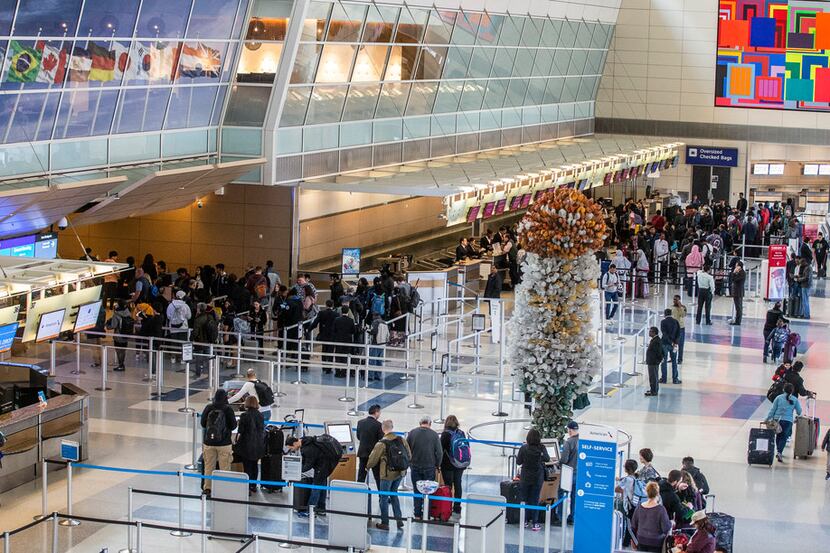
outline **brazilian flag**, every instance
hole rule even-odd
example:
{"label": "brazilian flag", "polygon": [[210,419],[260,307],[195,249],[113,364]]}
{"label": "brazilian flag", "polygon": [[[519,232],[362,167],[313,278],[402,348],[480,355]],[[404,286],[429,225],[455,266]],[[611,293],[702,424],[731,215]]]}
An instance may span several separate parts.
{"label": "brazilian flag", "polygon": [[22,45],[17,41],[12,40],[10,44],[9,59],[9,66],[6,81],[23,83],[35,81],[40,70],[42,52],[35,48]]}

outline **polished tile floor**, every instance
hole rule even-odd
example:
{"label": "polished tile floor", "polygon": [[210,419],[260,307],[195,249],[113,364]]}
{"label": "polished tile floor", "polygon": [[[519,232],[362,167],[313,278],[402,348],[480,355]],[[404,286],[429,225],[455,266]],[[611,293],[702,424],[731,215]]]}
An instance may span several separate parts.
{"label": "polished tile floor", "polygon": [[[746,466],[748,430],[763,419],[770,404],[763,398],[774,366],[761,364],[761,329],[767,303],[747,298],[743,326],[727,326],[732,300],[715,298],[713,325],[698,327],[688,318],[685,361],[681,369],[682,386],[664,385],[658,398],[643,398],[644,376],[624,376],[625,387],[609,389],[608,397],[591,395],[592,406],[577,415],[579,420],[616,426],[632,435],[631,451],[650,446],[656,454],[655,465],[662,474],[679,467],[682,456],[692,455],[709,480],[719,510],[736,516],[735,553],[775,553],[794,550],[825,550],[830,530],[830,485],[824,481],[825,453],[817,452],[808,460],[794,460],[788,448],[784,463],[771,468]],[[162,402],[150,397],[156,388],[142,381],[145,369],[129,355],[127,374],[111,374],[107,393],[93,390],[101,381],[100,371],[88,367],[92,352],[87,348],[81,354],[85,375],[71,375],[75,357],[70,346],[59,347],[58,380],[77,382],[92,394],[90,418],[90,464],[175,471],[191,460],[191,417],[176,410],[184,404],[184,375],[168,364]],[[127,487],[176,492],[176,478],[78,470],[73,481],[75,514],[127,519]],[[826,425],[830,419],[830,332],[830,301],[826,297],[826,281],[819,281],[812,302],[813,320],[794,322],[793,329],[801,334],[807,388],[818,391],[817,414]],[[415,384],[390,375],[383,384],[359,390],[359,408],[378,401],[384,406],[384,418],[393,418],[399,431],[414,427],[423,413],[439,416],[440,397],[431,397],[430,354],[426,352],[411,359],[426,369],[417,385],[419,409],[411,408]],[[313,369],[303,376],[310,383],[301,387],[289,383],[295,377],[283,375],[282,388],[287,394],[274,411],[274,420],[304,407],[306,422],[351,419],[345,413],[354,403],[340,402],[344,383]],[[471,363],[463,363],[444,404],[445,412],[457,415],[465,428],[496,419],[489,414],[496,408],[496,383],[469,378]],[[86,523],[72,530],[59,529],[60,551],[87,552],[116,551],[126,546],[126,529]],[[498,482],[507,475],[507,458],[500,449],[475,443],[472,466],[465,479],[468,490],[498,495]],[[32,483],[0,495],[0,531],[27,524],[41,509],[40,485]],[[624,372],[630,372],[634,341],[631,334],[642,325],[647,308],[663,308],[663,292],[657,287],[651,300],[638,300],[625,314]],[[136,518],[170,524],[177,520],[176,500],[136,495],[132,504]],[[159,530],[144,531],[144,551],[200,551],[200,538],[174,538]],[[285,509],[251,508],[251,530],[284,534],[286,527]],[[50,551],[51,529],[46,524],[12,538],[12,551]],[[522,422],[481,428],[475,438],[522,441]],[[406,533],[372,531],[373,550],[403,550]],[[53,474],[49,486],[49,510],[65,510],[65,476],[63,471]],[[452,548],[452,531],[429,531],[428,550],[447,551]],[[191,381],[190,403],[199,410],[207,400],[206,381]],[[197,524],[199,515],[197,501],[184,504],[185,523]],[[235,551],[241,545],[209,540],[206,551]],[[492,380],[498,371],[493,357],[484,357],[480,371]],[[617,352],[607,353],[608,382],[616,382]],[[22,360],[48,362],[47,350],[32,348]],[[541,551],[542,535],[533,533],[525,542],[528,551]],[[511,420],[526,416],[520,404],[504,403]],[[285,503],[286,497],[259,494],[258,500]],[[307,523],[295,521],[295,536],[307,535]],[[508,550],[516,551],[516,530],[508,531]],[[480,353],[485,356],[497,355],[497,347],[485,343]],[[197,493],[197,481],[186,479],[186,492]],[[413,548],[420,549],[420,530],[413,530]],[[605,342],[611,344],[618,328],[609,327]],[[558,550],[559,532],[552,531],[552,550]],[[465,362],[472,359],[474,348],[464,345]],[[318,536],[325,536],[325,523],[317,525]]]}

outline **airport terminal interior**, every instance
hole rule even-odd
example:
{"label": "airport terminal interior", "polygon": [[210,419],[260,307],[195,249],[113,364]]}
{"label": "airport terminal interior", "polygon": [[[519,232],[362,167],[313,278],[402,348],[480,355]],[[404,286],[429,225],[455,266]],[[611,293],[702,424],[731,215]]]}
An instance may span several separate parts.
{"label": "airport terminal interior", "polygon": [[509,553],[656,551],[662,553],[772,553],[825,550],[830,536],[830,303],[827,277],[830,189],[830,1],[792,0],[0,0],[0,541],[4,553],[343,551]]}

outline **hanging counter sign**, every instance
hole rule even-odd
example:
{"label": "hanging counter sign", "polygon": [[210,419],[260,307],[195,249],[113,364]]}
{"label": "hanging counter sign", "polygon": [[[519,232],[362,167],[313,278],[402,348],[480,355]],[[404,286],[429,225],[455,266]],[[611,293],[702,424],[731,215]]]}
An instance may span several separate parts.
{"label": "hanging counter sign", "polygon": [[704,147],[706,146],[686,146],[686,163],[690,165],[718,166],[729,167],[738,167],[738,150],[734,148]]}
{"label": "hanging counter sign", "polygon": [[580,426],[576,483],[576,491],[574,519],[578,521],[574,528],[574,553],[611,553],[614,539],[614,505],[615,471],[617,452],[617,438],[615,429],[602,426],[585,424]]}

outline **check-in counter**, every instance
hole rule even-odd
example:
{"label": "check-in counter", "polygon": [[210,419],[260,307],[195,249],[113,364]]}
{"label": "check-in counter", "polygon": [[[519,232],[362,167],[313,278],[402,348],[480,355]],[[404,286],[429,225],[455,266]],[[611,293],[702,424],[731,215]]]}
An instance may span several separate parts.
{"label": "check-in counter", "polygon": [[61,384],[61,393],[47,400],[46,405],[38,403],[17,409],[0,416],[0,429],[6,437],[7,441],[1,449],[3,456],[0,471],[0,492],[4,492],[19,485],[35,479],[40,475],[42,458],[59,457],[61,440],[77,441],[80,446],[80,459],[85,460],[88,455],[87,449],[88,437],[88,395],[81,389],[71,384]]}
{"label": "check-in counter", "polygon": [[[447,313],[447,301],[437,304],[429,303],[441,299],[459,297],[461,289],[449,283],[458,283],[458,268],[454,266],[443,270],[425,271],[408,271],[407,280],[410,285],[417,287],[420,297],[425,304],[423,315],[428,316]],[[436,306],[440,305],[440,309]]]}
{"label": "check-in counter", "polygon": [[462,294],[468,297],[480,294],[481,264],[481,260],[471,259],[471,260],[463,261],[456,263],[457,275],[456,283],[464,289],[459,290],[459,295]]}

